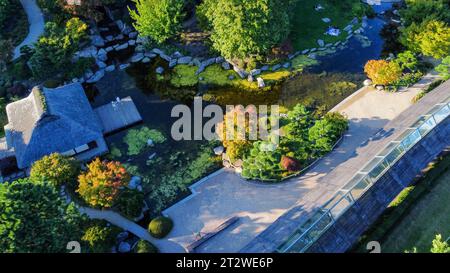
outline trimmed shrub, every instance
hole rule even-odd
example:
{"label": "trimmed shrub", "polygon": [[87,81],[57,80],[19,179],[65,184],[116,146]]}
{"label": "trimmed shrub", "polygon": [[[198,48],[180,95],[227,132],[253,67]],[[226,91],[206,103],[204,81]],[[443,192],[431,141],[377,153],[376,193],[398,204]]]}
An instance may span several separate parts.
{"label": "trimmed shrub", "polygon": [[284,154],[281,159],[281,167],[285,170],[292,172],[294,172],[299,171],[301,167],[299,161],[294,158],[288,156],[284,156]]}
{"label": "trimmed shrub", "polygon": [[142,240],[139,240],[134,250],[135,253],[157,253],[159,252],[158,248],[149,242],[141,239]]}
{"label": "trimmed shrub", "polygon": [[151,235],[156,238],[160,239],[165,237],[171,231],[173,227],[173,223],[171,219],[167,217],[161,216],[154,218],[150,223],[148,227],[148,230]]}

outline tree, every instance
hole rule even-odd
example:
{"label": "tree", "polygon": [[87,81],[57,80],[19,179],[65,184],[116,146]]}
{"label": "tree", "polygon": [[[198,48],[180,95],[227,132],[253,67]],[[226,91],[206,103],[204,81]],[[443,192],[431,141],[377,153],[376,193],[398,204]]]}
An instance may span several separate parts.
{"label": "tree", "polygon": [[76,241],[80,239],[82,234],[82,227],[86,220],[86,217],[81,215],[75,207],[73,203],[68,204],[66,200],[60,197],[59,192],[50,184],[43,182],[36,183],[29,180],[19,180],[15,182],[0,184],[0,210],[1,214],[0,229],[0,248],[1,252],[10,252],[14,253],[21,252],[51,253],[66,252],[67,243],[71,241]]}
{"label": "tree", "polygon": [[46,181],[56,187],[67,184],[73,187],[74,185],[80,170],[79,163],[72,158],[66,157],[62,155],[57,153],[52,154],[44,157],[33,164],[30,173],[30,180],[37,182],[42,181]]}
{"label": "tree", "polygon": [[113,206],[121,190],[130,183],[130,176],[124,167],[118,162],[113,162],[101,161],[97,158],[86,167],[89,169],[78,177],[79,185],[77,191],[86,203],[94,207],[109,208]]}
{"label": "tree", "polygon": [[438,59],[447,56],[450,51],[450,28],[447,23],[435,20],[427,20],[419,24],[413,23],[408,27],[403,30],[400,39],[402,44],[413,52],[420,53]]}
{"label": "tree", "polygon": [[450,55],[449,55],[442,60],[441,64],[436,67],[436,71],[439,72],[440,76],[445,80],[446,80],[450,79]]}
{"label": "tree", "polygon": [[400,52],[395,60],[395,61],[403,70],[407,69],[411,71],[415,71],[417,67],[418,63],[418,61],[415,55],[412,51],[411,51],[408,50],[401,53]]}
{"label": "tree", "polygon": [[79,41],[86,36],[87,25],[77,18],[72,18],[65,23],[65,28],[61,28],[55,22],[48,22],[46,25],[45,35],[36,43],[34,53],[30,59],[31,69],[33,74],[36,78],[43,79],[51,77],[56,75],[62,71],[68,71],[71,67],[72,56],[78,48]]}
{"label": "tree", "polygon": [[111,252],[111,250],[115,242],[116,236],[118,232],[118,229],[109,226],[103,221],[96,221],[88,227],[84,232],[81,238],[81,240],[87,244],[91,252],[96,253],[107,253]]}
{"label": "tree", "polygon": [[332,150],[332,148],[336,142],[348,128],[348,120],[344,116],[339,113],[335,112],[328,112],[322,119],[315,122],[314,126],[309,129],[309,135],[310,141],[314,144],[314,148],[321,154],[327,153]]}
{"label": "tree", "polygon": [[[11,10],[12,12],[13,6],[13,2],[10,0],[0,0],[0,28],[3,28],[6,21],[10,15]],[[0,36],[1,38],[1,33]]]}
{"label": "tree", "polygon": [[289,123],[286,127],[287,133],[287,137],[293,139],[300,141],[307,141],[308,137],[308,129],[312,126],[313,122],[311,112],[306,109],[306,107],[298,103],[292,110],[288,112]]}
{"label": "tree", "polygon": [[261,141],[253,142],[253,146],[250,151],[249,155],[244,158],[242,176],[247,179],[259,179],[263,180],[276,179],[281,179],[283,171],[280,164],[282,154],[280,150],[278,149],[271,143]]}
{"label": "tree", "polygon": [[123,215],[130,219],[138,218],[141,214],[144,203],[144,194],[140,191],[129,189],[124,189],[120,194],[117,200],[115,208]]}
{"label": "tree", "polygon": [[438,234],[432,242],[432,247],[430,251],[432,253],[450,253],[450,245],[442,240],[442,235],[440,234]]}
{"label": "tree", "polygon": [[293,1],[285,0],[263,0],[259,1],[245,0],[206,0],[197,11],[199,14],[200,18],[204,18],[212,31],[211,38],[214,48],[218,51],[225,57],[229,59],[237,58],[242,60],[253,55],[261,55],[267,53],[270,48],[286,39],[289,32],[290,19],[289,16],[289,8]]}
{"label": "tree", "polygon": [[132,0],[136,5],[136,11],[129,9],[131,18],[136,21],[133,25],[140,34],[140,35],[148,37],[160,44],[175,36],[181,28],[181,24],[185,14],[182,12],[184,5],[184,0]]}
{"label": "tree", "polygon": [[374,84],[384,85],[388,85],[396,81],[400,78],[402,74],[402,70],[399,64],[395,62],[390,62],[383,60],[370,60],[365,64],[364,70],[368,77],[372,80]]}
{"label": "tree", "polygon": [[6,70],[6,65],[12,60],[13,54],[13,50],[14,48],[12,43],[11,40],[0,40],[0,49],[1,47],[0,54],[0,72],[2,72]]}
{"label": "tree", "polygon": [[141,239],[137,243],[134,251],[136,252],[134,253],[158,253],[158,250],[154,245],[147,241]]}
{"label": "tree", "polygon": [[450,21],[450,2],[447,0],[432,0],[434,1],[426,0],[406,0],[406,8],[401,10],[401,16],[405,22],[407,26],[411,25],[413,23],[417,23],[419,24],[426,20],[435,19],[445,21]]}

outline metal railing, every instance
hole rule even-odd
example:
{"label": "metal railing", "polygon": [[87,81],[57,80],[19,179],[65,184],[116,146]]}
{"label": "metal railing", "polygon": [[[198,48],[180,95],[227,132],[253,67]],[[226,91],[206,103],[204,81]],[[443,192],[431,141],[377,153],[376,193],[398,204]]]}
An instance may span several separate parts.
{"label": "metal railing", "polygon": [[344,186],[318,211],[308,220],[297,229],[282,245],[278,247],[277,252],[304,252],[349,208],[381,177],[408,151],[434,128],[443,121],[450,115],[450,98],[447,98],[445,101],[434,106],[430,111],[423,115],[410,127],[403,132],[399,137],[392,141],[364,167]]}

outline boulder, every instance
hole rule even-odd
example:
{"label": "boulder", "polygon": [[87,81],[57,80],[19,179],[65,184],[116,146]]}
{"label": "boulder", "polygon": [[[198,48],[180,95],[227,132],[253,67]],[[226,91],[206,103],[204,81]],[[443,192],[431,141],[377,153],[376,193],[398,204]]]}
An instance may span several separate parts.
{"label": "boulder", "polygon": [[234,66],[233,67],[234,71],[243,79],[246,78],[247,74],[244,70],[239,68],[240,67]]}
{"label": "boulder", "polygon": [[151,52],[146,52],[145,51],[144,56],[150,58],[155,58],[157,55]]}
{"label": "boulder", "polygon": [[129,40],[128,43],[130,46],[135,46],[136,45],[136,41],[134,40]]}
{"label": "boulder", "polygon": [[363,83],[364,86],[371,86],[373,84],[372,80],[368,79],[366,79]]}
{"label": "boulder", "polygon": [[324,47],[325,43],[323,40],[319,39],[318,41],[317,39],[317,45],[318,43],[319,47]]}
{"label": "boulder", "polygon": [[120,31],[122,31],[125,27],[125,25],[122,20],[116,20],[115,22]]}
{"label": "boulder", "polygon": [[287,69],[288,68],[291,66],[291,63],[287,62],[283,64],[283,68]]}
{"label": "boulder", "polygon": [[97,82],[104,77],[105,73],[105,70],[103,69],[98,70],[91,78],[90,78],[85,82],[89,83],[93,83]]}
{"label": "boulder", "polygon": [[122,31],[123,34],[128,35],[134,30],[129,26],[127,25],[126,24]]}
{"label": "boulder", "polygon": [[147,38],[145,37],[138,36],[136,39],[136,43],[141,44],[145,43],[147,42]]}
{"label": "boulder", "polygon": [[120,70],[123,70],[129,67],[131,65],[128,63],[124,63],[126,64],[120,64],[119,67]]}
{"label": "boulder", "polygon": [[130,39],[136,39],[138,36],[138,32],[137,32],[133,31],[135,32],[130,32],[128,36]]}
{"label": "boulder", "polygon": [[260,70],[263,71],[267,71],[271,68],[267,65],[265,65],[261,67]]}
{"label": "boulder", "polygon": [[93,57],[95,58],[97,54],[98,51],[96,47],[94,46],[90,46],[86,48],[85,48],[77,53],[75,54],[79,57],[81,57],[88,58]]}
{"label": "boulder", "polygon": [[127,253],[131,251],[131,245],[127,242],[121,242],[118,247],[118,251],[121,253]]}
{"label": "boulder", "polygon": [[145,47],[143,45],[139,44],[135,47],[135,52],[144,52],[145,51]]}
{"label": "boulder", "polygon": [[136,53],[136,54],[132,56],[130,61],[133,63],[139,62],[140,61],[144,58],[144,54],[142,53]]}
{"label": "boulder", "polygon": [[129,237],[129,233],[126,231],[122,231],[124,232],[120,232],[117,236],[116,238],[117,242],[121,242],[125,240]]}
{"label": "boulder", "polygon": [[263,79],[260,77],[258,77],[257,80],[258,86],[259,88],[263,88],[265,87],[265,83]]}
{"label": "boulder", "polygon": [[247,78],[248,82],[253,82],[254,80],[253,76],[250,74],[249,74]]}
{"label": "boulder", "polygon": [[347,25],[343,30],[347,32],[351,30],[352,30],[353,26],[354,25]]}
{"label": "boulder", "polygon": [[111,46],[107,47],[105,50],[106,52],[110,52],[114,50],[115,49]]}
{"label": "boulder", "polygon": [[177,64],[188,64],[192,61],[192,57],[186,56],[187,57],[182,57],[178,58],[177,62],[179,63]]}
{"label": "boulder", "polygon": [[321,20],[325,23],[330,23],[331,21],[331,19],[329,18],[322,18]]}
{"label": "boulder", "polygon": [[107,42],[110,42],[114,40],[114,36],[111,35],[107,35],[109,36],[105,36],[107,37],[105,38]]}
{"label": "boulder", "polygon": [[163,74],[164,72],[164,68],[162,67],[157,67],[156,69],[156,73],[159,74]]}
{"label": "boulder", "polygon": [[94,74],[90,69],[89,69],[85,72],[84,77],[87,79],[91,78]]}
{"label": "boulder", "polygon": [[128,188],[132,189],[136,189],[138,186],[142,184],[142,180],[141,178],[137,176],[133,176],[130,180],[129,185],[128,183]]}
{"label": "boulder", "polygon": [[148,57],[145,57],[142,59],[142,63],[148,63],[152,60]]}
{"label": "boulder", "polygon": [[224,60],[224,58],[222,57],[216,57],[215,59],[215,63],[218,64],[222,63]]}
{"label": "boulder", "polygon": [[180,58],[184,56],[179,52],[178,51],[174,52],[171,56],[171,58]]}
{"label": "boulder", "polygon": [[202,62],[201,65],[202,66],[206,67],[205,68],[211,65],[216,63],[216,58],[212,58],[208,59]]}
{"label": "boulder", "polygon": [[116,51],[124,50],[124,49],[128,48],[129,44],[128,46],[128,43],[124,43],[124,44],[119,45],[116,47],[115,48]]}
{"label": "boulder", "polygon": [[163,53],[161,54],[159,54],[161,58],[167,61],[168,62],[170,62],[172,60],[171,57]]}
{"label": "boulder", "polygon": [[172,68],[176,66],[177,64],[177,59],[171,59],[169,63],[169,68]]}
{"label": "boulder", "polygon": [[235,76],[233,75],[229,75],[228,78],[230,80],[234,80],[235,78]]}
{"label": "boulder", "polygon": [[230,70],[231,69],[231,65],[226,61],[222,62],[222,65],[221,65],[224,70]]}
{"label": "boulder", "polygon": [[271,67],[273,68],[270,70],[275,71],[276,71],[280,69],[281,67],[281,65],[279,64],[277,64]]}
{"label": "boulder", "polygon": [[222,146],[217,146],[219,147],[215,147],[213,150],[215,155],[222,155],[224,151],[224,147]]}
{"label": "boulder", "polygon": [[161,50],[157,48],[154,48],[152,51],[156,54],[160,55],[165,53]]}
{"label": "boulder", "polygon": [[115,66],[113,65],[109,65],[111,66],[107,66],[105,69],[106,72],[111,72],[115,70]]}
{"label": "boulder", "polygon": [[252,76],[256,76],[260,74],[261,74],[261,69],[254,69],[250,71],[250,73]]}
{"label": "boulder", "polygon": [[123,34],[119,34],[113,39],[118,40],[123,40],[125,38]]}
{"label": "boulder", "polygon": [[103,39],[100,35],[93,35],[95,36],[91,36],[91,40],[93,45],[97,47],[101,47],[105,46],[105,43]]}
{"label": "boulder", "polygon": [[107,65],[102,61],[98,60],[97,61],[96,63],[99,68],[106,68]]}
{"label": "boulder", "polygon": [[310,50],[308,49],[306,49],[302,51],[301,54],[305,55],[305,54],[309,53]]}

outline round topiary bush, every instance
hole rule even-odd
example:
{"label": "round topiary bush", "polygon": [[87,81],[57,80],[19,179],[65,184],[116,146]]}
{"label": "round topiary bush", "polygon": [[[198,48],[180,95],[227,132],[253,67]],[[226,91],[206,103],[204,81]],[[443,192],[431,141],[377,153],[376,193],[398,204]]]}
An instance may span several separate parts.
{"label": "round topiary bush", "polygon": [[173,223],[171,219],[167,217],[161,216],[155,218],[149,223],[148,230],[151,235],[156,238],[164,238],[171,230],[173,226]]}
{"label": "round topiary bush", "polygon": [[134,252],[137,253],[158,253],[159,251],[156,246],[155,246],[149,242],[144,240],[139,240],[134,249]]}

